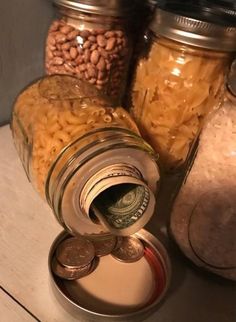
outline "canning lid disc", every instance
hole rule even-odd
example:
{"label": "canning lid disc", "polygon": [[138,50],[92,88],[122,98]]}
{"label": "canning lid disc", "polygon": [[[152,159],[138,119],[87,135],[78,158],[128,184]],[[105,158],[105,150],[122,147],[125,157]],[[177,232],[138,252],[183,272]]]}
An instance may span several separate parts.
{"label": "canning lid disc", "polygon": [[133,236],[137,238],[143,243],[145,251],[143,258],[134,263],[124,263],[115,259],[110,255],[104,256],[99,259],[97,266],[90,275],[74,281],[64,280],[56,276],[53,272],[52,265],[52,261],[57,248],[61,242],[70,236],[67,232],[62,232],[56,239],[53,244],[49,253],[49,269],[54,293],[58,300],[66,310],[80,318],[82,313],[93,319],[100,318],[109,318],[114,320],[123,318],[123,322],[137,316],[146,316],[159,303],[166,293],[170,283],[171,271],[170,263],[168,255],[162,244],[150,233],[143,229]]}

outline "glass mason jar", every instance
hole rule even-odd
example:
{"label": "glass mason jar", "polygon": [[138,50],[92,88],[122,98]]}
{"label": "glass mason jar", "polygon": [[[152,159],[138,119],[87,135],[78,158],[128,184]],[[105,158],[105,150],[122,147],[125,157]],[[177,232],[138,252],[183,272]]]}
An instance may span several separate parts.
{"label": "glass mason jar", "polygon": [[93,86],[69,75],[51,75],[38,81],[24,90],[17,98],[14,107],[11,126],[16,147],[29,179],[41,196],[47,200],[60,224],[73,234],[110,233],[117,235],[129,235],[141,229],[147,222],[153,214],[155,205],[155,193],[160,176],[157,162],[157,156],[152,149],[139,135],[136,125],[127,112],[121,107],[113,108],[105,98],[98,95],[98,91]]}
{"label": "glass mason jar", "polygon": [[236,28],[227,26],[227,21],[221,20],[220,25],[210,22],[204,17],[204,22],[196,18],[200,13],[193,11],[196,17],[190,18],[187,12],[181,14],[157,8],[149,29],[145,34],[144,39],[145,43],[135,71],[131,94],[131,112],[143,136],[160,155],[161,160],[166,171],[180,170],[185,165],[208,114],[214,109],[218,108],[223,100],[225,79],[232,59],[232,52],[236,50]]}
{"label": "glass mason jar", "polygon": [[119,103],[124,93],[129,63],[132,52],[132,26],[130,14],[134,12],[134,2],[130,2],[122,0],[109,1],[101,0],[82,0],[84,1],[53,0],[58,9],[60,17],[51,24],[46,41],[45,64],[47,74],[66,74],[75,75],[87,81],[95,86],[106,94],[113,98],[114,102]]}
{"label": "glass mason jar", "polygon": [[236,105],[231,103],[226,102],[220,109],[211,114],[207,123],[201,133],[198,151],[194,163],[184,179],[183,184],[175,201],[170,219],[170,233],[186,256],[199,266],[217,274],[236,281],[236,259],[235,255],[236,251],[235,235],[236,229],[236,187],[235,183],[236,171]]}

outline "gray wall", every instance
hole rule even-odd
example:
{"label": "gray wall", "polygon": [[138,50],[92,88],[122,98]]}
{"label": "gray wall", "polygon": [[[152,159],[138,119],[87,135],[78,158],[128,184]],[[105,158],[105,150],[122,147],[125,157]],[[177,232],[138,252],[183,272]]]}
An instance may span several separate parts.
{"label": "gray wall", "polygon": [[0,125],[7,123],[10,119],[13,102],[20,90],[35,79],[43,75],[44,42],[48,28],[55,12],[50,0],[0,0]]}

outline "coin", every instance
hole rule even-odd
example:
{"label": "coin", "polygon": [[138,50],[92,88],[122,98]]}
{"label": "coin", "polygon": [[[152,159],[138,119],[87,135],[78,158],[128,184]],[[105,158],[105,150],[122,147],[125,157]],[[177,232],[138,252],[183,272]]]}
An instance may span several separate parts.
{"label": "coin", "polygon": [[99,257],[107,255],[111,253],[111,252],[114,248],[116,244],[116,237],[111,235],[109,236],[92,237],[92,239],[91,240],[94,246],[95,250],[95,255]]}
{"label": "coin", "polygon": [[123,237],[122,243],[121,244],[119,248],[113,250],[111,254],[115,258],[120,261],[130,263],[135,262],[142,258],[144,254],[144,247],[141,241],[134,237],[129,237],[131,236],[127,237]]}
{"label": "coin", "polygon": [[85,276],[89,274],[93,267],[93,262],[90,263],[86,266],[80,267],[82,268],[68,268],[63,266],[58,262],[56,257],[54,256],[53,260],[52,261],[52,270],[54,274],[61,278],[68,280],[75,280]]}
{"label": "coin", "polygon": [[93,261],[92,259],[91,265],[89,271],[87,275],[92,273],[97,267],[99,263],[99,258],[98,257],[94,257]]}
{"label": "coin", "polygon": [[116,236],[116,246],[115,244],[114,250],[119,249],[122,244],[123,240],[124,237],[120,236]]}
{"label": "coin", "polygon": [[87,239],[83,237],[73,237],[65,240],[61,242],[57,248],[56,253],[56,257],[60,264],[65,267],[70,268],[80,268],[89,264],[93,259],[95,255],[95,250],[93,245],[92,242]]}

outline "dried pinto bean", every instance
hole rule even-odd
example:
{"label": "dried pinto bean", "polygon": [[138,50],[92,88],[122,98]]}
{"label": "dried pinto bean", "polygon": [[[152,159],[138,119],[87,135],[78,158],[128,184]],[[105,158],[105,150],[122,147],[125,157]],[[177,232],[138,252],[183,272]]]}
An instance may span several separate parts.
{"label": "dried pinto bean", "polygon": [[92,35],[88,37],[88,39],[89,41],[94,43],[95,41],[96,43],[96,37]]}
{"label": "dried pinto bean", "polygon": [[63,51],[62,53],[64,58],[66,59],[64,60],[70,60],[71,58],[70,53],[68,51]]}
{"label": "dried pinto bean", "polygon": [[116,38],[112,37],[113,38],[110,38],[107,40],[107,44],[105,49],[108,51],[109,51],[113,50],[116,44]]}
{"label": "dried pinto bean", "polygon": [[90,49],[92,51],[98,48],[98,47],[97,43],[96,43],[92,44],[92,45]]}
{"label": "dried pinto bean", "polygon": [[64,25],[64,26],[60,28],[60,32],[66,35],[70,32],[74,30],[74,28],[72,26],[68,25]]}
{"label": "dried pinto bean", "polygon": [[52,51],[48,48],[46,48],[46,54],[49,60],[51,60],[54,56]]}
{"label": "dried pinto bean", "polygon": [[59,57],[54,57],[51,61],[52,64],[55,65],[62,65],[64,61],[63,58]]}
{"label": "dried pinto bean", "polygon": [[70,43],[71,42],[67,42],[63,44],[62,43],[61,49],[64,50],[69,50],[71,46]]}
{"label": "dried pinto bean", "polygon": [[97,42],[100,47],[105,47],[107,42],[104,36],[99,34],[97,37]]}
{"label": "dried pinto bean", "polygon": [[90,59],[91,63],[95,65],[98,63],[100,56],[100,52],[99,54],[98,50],[94,50],[91,54]]}
{"label": "dried pinto bean", "polygon": [[77,57],[78,53],[76,48],[75,47],[71,47],[70,50],[70,55],[72,59],[75,59]]}
{"label": "dried pinto bean", "polygon": [[67,39],[70,40],[72,40],[79,35],[79,31],[75,30],[73,31],[72,31],[67,35]]}
{"label": "dried pinto bean", "polygon": [[60,44],[65,42],[66,40],[66,35],[62,34],[64,33],[59,32],[57,34],[56,32],[55,39],[56,43],[59,43]]}
{"label": "dried pinto bean", "polygon": [[83,49],[87,49],[91,47],[91,42],[87,40],[88,41],[85,41],[83,45]]}
{"label": "dried pinto bean", "polygon": [[80,36],[83,38],[88,38],[90,35],[90,31],[88,30],[84,30],[80,31]]}
{"label": "dried pinto bean", "polygon": [[84,53],[83,59],[84,57],[84,62],[86,63],[90,61],[90,56],[91,54],[89,49],[86,49]]}
{"label": "dried pinto bean", "polygon": [[103,57],[100,57],[99,61],[96,66],[99,71],[104,71],[106,67],[106,65],[105,61]]}

